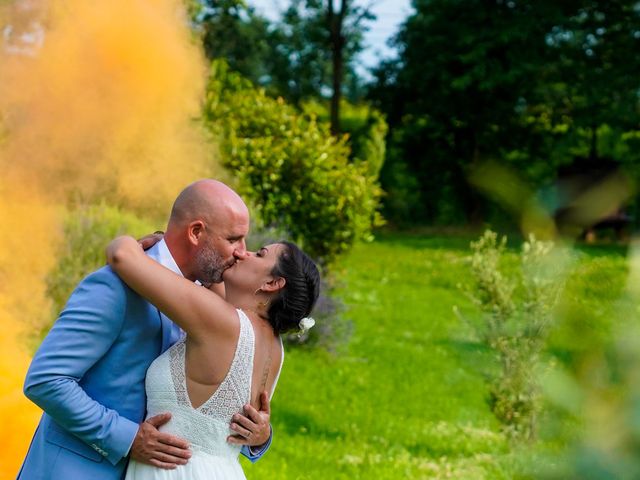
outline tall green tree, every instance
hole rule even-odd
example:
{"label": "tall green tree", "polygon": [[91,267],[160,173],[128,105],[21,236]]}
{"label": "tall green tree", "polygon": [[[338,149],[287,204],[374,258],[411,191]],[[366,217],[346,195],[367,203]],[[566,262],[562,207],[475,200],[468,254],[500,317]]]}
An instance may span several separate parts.
{"label": "tall green tree", "polygon": [[534,184],[553,179],[558,165],[570,163],[580,156],[598,156],[597,132],[616,130],[618,145],[625,134],[638,128],[638,61],[635,54],[638,48],[638,9],[630,2],[526,0],[413,0],[415,11],[401,27],[395,41],[399,49],[399,59],[382,64],[375,73],[377,81],[369,93],[388,117],[391,129],[388,159],[381,180],[384,187],[393,189],[397,171],[406,170],[419,184],[420,206],[412,214],[427,222],[471,222],[483,220],[487,207],[467,182],[468,172],[486,160],[509,164]]}
{"label": "tall green tree", "polygon": [[299,107],[304,100],[322,97],[326,90],[331,75],[329,59],[325,45],[326,40],[323,22],[322,18],[307,10],[306,5],[306,0],[292,0],[280,19],[270,33],[270,42],[273,48],[273,52],[268,62],[269,78],[267,88],[272,94],[281,95]]}
{"label": "tall green tree", "polygon": [[574,133],[585,137],[588,152],[587,156],[593,163],[602,155],[598,143],[599,130],[606,125],[618,131],[630,131],[638,128],[638,89],[640,85],[640,61],[634,53],[640,48],[640,10],[637,4],[629,2],[591,1],[587,2],[577,2],[571,12],[553,27],[546,37],[547,43],[554,56],[554,71],[555,89],[544,88],[544,101],[554,108],[556,117],[561,115],[571,119],[570,123]]}
{"label": "tall green tree", "polygon": [[335,134],[339,133],[340,104],[345,91],[345,85],[352,85],[357,76],[355,72],[355,57],[364,48],[363,35],[367,28],[367,22],[374,19],[369,7],[358,6],[353,0],[293,0],[277,26],[271,37],[275,46],[275,54],[272,58],[271,81],[276,90],[287,98],[298,104],[305,99],[330,97],[331,113],[331,131]]}
{"label": "tall green tree", "polygon": [[332,74],[332,89],[330,115],[331,132],[336,136],[340,131],[340,109],[345,71],[345,53],[349,52],[348,47],[361,49],[362,34],[364,30],[362,26],[362,21],[375,19],[369,9],[357,6],[353,0],[339,0],[339,5],[334,5],[334,0],[328,0],[325,8],[326,16],[326,25],[328,32],[328,43],[331,54]]}
{"label": "tall green tree", "polygon": [[272,48],[269,35],[270,23],[267,19],[257,13],[254,8],[250,6],[246,0],[189,0],[188,7],[191,13],[196,30],[200,32],[205,53],[209,59],[220,58],[225,59],[231,67],[256,83],[263,81],[268,73],[266,63],[271,54]]}
{"label": "tall green tree", "polygon": [[544,38],[557,14],[552,2],[464,0],[414,0],[415,11],[402,26],[395,41],[400,53],[398,62],[385,64],[376,73],[380,84],[371,93],[382,102],[381,106],[389,115],[391,126],[395,128],[395,147],[419,180],[423,194],[422,219],[428,221],[477,221],[481,219],[480,201],[465,181],[469,168],[509,150],[520,136],[517,109],[528,104],[535,78],[540,75],[546,59]]}

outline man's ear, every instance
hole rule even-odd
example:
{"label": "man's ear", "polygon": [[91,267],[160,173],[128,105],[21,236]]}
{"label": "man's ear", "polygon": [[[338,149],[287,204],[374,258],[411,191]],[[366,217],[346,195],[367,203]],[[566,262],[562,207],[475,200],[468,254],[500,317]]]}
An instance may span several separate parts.
{"label": "man's ear", "polygon": [[199,220],[195,220],[188,225],[188,236],[189,240],[192,244],[197,245],[201,237],[205,230],[205,226],[203,221]]}
{"label": "man's ear", "polygon": [[269,292],[276,292],[284,288],[286,284],[286,279],[282,277],[278,277],[266,282],[265,282],[261,288],[262,291]]}

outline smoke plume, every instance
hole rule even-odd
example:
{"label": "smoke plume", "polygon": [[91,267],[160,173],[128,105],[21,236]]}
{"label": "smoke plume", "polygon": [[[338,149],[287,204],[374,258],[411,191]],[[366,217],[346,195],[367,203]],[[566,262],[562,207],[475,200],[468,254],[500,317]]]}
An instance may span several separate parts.
{"label": "smoke plume", "polygon": [[41,412],[22,396],[22,384],[31,353],[24,340],[29,331],[51,317],[51,305],[46,295],[45,277],[55,263],[55,253],[62,240],[62,219],[77,205],[102,201],[159,221],[164,220],[174,197],[187,183],[215,172],[206,141],[197,121],[204,86],[205,68],[203,57],[191,32],[181,3],[177,0],[46,0],[0,1],[0,215],[4,233],[0,242],[0,393],[0,412],[3,447],[0,451],[0,478],[15,478]]}

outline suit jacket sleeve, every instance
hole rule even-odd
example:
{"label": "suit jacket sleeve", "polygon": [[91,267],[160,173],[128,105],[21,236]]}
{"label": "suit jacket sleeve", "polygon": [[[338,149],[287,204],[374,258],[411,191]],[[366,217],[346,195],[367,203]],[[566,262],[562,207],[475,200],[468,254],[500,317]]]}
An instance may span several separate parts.
{"label": "suit jacket sleeve", "polygon": [[103,268],[85,278],[71,296],[65,308],[42,343],[29,368],[24,387],[24,394],[40,407],[60,425],[102,454],[114,465],[127,455],[138,429],[138,424],[119,415],[117,411],[105,407],[88,396],[79,384],[85,374],[110,348],[118,336],[123,325],[126,308],[126,292],[124,286],[109,268]]}
{"label": "suit jacket sleeve", "polygon": [[272,442],[273,434],[273,430],[271,429],[270,435],[268,440],[264,445],[255,447],[243,446],[240,452],[253,463],[260,459],[268,450]]}

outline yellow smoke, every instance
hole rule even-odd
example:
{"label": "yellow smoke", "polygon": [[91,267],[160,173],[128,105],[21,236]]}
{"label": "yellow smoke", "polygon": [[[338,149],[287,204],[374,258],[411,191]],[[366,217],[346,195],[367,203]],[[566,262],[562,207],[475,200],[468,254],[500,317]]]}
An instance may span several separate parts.
{"label": "yellow smoke", "polygon": [[51,314],[44,280],[55,263],[55,251],[62,240],[62,215],[78,203],[103,201],[157,221],[160,228],[175,195],[190,181],[213,173],[207,145],[195,119],[203,93],[205,68],[202,56],[191,35],[180,0],[53,0],[47,1],[25,0],[0,3],[0,196],[0,223],[4,229],[0,245],[0,414],[3,447],[0,451],[0,479],[15,477],[41,413],[22,396],[22,383],[31,355],[25,339],[30,330],[49,321]]}

